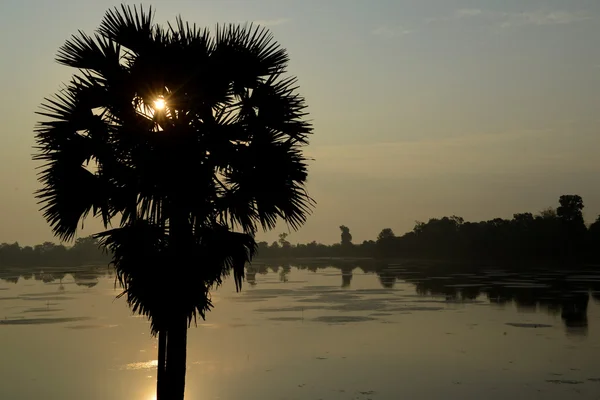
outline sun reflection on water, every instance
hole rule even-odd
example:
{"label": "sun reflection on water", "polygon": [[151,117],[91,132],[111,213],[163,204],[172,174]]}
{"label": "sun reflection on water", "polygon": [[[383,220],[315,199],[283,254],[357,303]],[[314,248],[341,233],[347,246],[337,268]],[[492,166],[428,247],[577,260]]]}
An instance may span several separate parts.
{"label": "sun reflection on water", "polygon": [[142,393],[141,397],[138,398],[141,400],[157,400],[156,388],[155,384],[151,385],[145,390],[140,393]]}
{"label": "sun reflection on water", "polygon": [[157,367],[158,365],[158,360],[150,360],[152,361],[143,362],[139,362],[127,364],[123,367],[123,369],[130,370],[135,370],[152,369]]}

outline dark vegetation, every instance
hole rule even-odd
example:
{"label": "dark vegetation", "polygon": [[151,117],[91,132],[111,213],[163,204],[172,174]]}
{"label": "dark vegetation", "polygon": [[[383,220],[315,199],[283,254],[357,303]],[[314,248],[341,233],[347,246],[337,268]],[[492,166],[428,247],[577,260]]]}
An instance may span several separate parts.
{"label": "dark vegetation", "polygon": [[[479,222],[465,222],[462,218],[453,216],[430,220],[426,223],[418,222],[412,231],[397,237],[391,229],[383,229],[375,240],[365,241],[361,244],[353,244],[350,229],[340,225],[341,237],[340,243],[329,245],[313,242],[306,244],[292,244],[287,233],[280,234],[279,240],[271,244],[259,242],[257,258],[265,260],[274,259],[289,260],[307,258],[329,258],[333,257],[386,259],[437,260],[464,262],[535,262],[591,263],[600,262],[600,216],[592,225],[586,226],[583,219],[583,202],[580,196],[574,195],[560,196],[559,205],[556,209],[549,208],[536,215],[529,213],[515,214],[512,219],[497,219]],[[90,264],[106,265],[112,257],[98,248],[98,242],[91,237],[77,239],[71,248],[48,242],[32,247],[22,247],[17,243],[0,245],[0,266],[19,267],[60,267]]]}
{"label": "dark vegetation", "polygon": [[21,246],[16,242],[11,244],[5,243],[0,244],[0,267],[35,268],[61,268],[88,265],[108,265],[111,259],[110,254],[101,250],[98,241],[92,236],[76,239],[73,245],[68,247],[64,245],[51,242],[47,242],[33,246]]}
{"label": "dark vegetation", "polygon": [[562,195],[557,208],[549,208],[536,215],[529,213],[514,214],[513,219],[504,219],[498,218],[487,221],[475,222],[466,222],[463,218],[455,216],[431,219],[427,222],[417,222],[413,230],[401,236],[396,236],[392,229],[388,228],[382,230],[375,240],[369,240],[359,244],[352,244],[352,236],[348,227],[341,225],[341,241],[333,245],[326,245],[315,242],[294,245],[290,243],[288,234],[281,234],[278,241],[272,243],[260,242],[257,257],[263,259],[293,259],[311,257],[352,257],[388,259],[422,259],[451,261],[530,262],[534,261],[575,263],[600,261],[600,217],[588,227],[584,222],[583,213],[584,203],[579,195]]}

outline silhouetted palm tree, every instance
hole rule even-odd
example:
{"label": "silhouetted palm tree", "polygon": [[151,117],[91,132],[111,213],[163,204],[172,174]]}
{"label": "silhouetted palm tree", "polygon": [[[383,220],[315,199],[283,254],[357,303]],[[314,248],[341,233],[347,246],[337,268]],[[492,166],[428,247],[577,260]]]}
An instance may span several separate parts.
{"label": "silhouetted palm tree", "polygon": [[251,26],[218,26],[214,36],[178,19],[175,26],[162,27],[152,22],[153,11],[124,6],[108,11],[93,38],[80,31],[59,50],[57,62],[80,70],[67,86],[43,103],[40,114],[48,118],[36,127],[37,151],[35,159],[45,162],[39,178],[43,186],[37,195],[54,233],[63,240],[72,240],[81,220],[90,215],[101,218],[106,229],[116,222],[120,226],[97,235],[111,251],[118,278],[131,309],[150,318],[152,333],[159,335],[158,397],[180,400],[184,396],[187,328],[199,313],[203,319],[212,306],[209,291],[220,284],[222,277],[232,271],[238,288],[242,282],[245,265],[253,256],[256,245],[253,237],[258,228],[272,229],[280,217],[294,229],[303,224],[314,203],[304,189],[307,173],[306,159],[301,150],[313,128],[305,119],[305,100],[296,93],[296,78],[285,77],[288,55],[265,29]]}

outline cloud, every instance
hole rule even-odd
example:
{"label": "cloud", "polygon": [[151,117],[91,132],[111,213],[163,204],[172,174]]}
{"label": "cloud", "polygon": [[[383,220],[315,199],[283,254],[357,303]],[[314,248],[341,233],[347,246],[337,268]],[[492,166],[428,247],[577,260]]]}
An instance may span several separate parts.
{"label": "cloud", "polygon": [[290,22],[290,18],[276,18],[278,19],[265,20],[261,20],[253,21],[253,24],[263,26],[277,26],[286,24]]}
{"label": "cloud", "polygon": [[504,28],[530,26],[565,25],[591,19],[590,15],[584,12],[570,12],[561,10],[549,11],[540,10],[527,12],[515,13],[511,13],[471,8],[472,9],[460,9],[451,14],[446,16],[429,18],[427,22],[436,22],[478,18],[483,18],[494,21],[499,24],[500,27]]}
{"label": "cloud", "polygon": [[465,18],[477,16],[478,16],[484,13],[481,9],[460,9],[455,12],[455,18]]}
{"label": "cloud", "polygon": [[372,33],[374,35],[389,38],[399,37],[413,33],[415,31],[399,26],[392,27],[388,26],[382,26],[373,30]]}
{"label": "cloud", "polygon": [[592,18],[589,15],[583,12],[551,11],[552,12],[539,11],[534,12],[528,12],[509,14],[508,13],[505,19],[500,25],[505,28],[517,26],[525,26],[562,25],[578,22]]}
{"label": "cloud", "polygon": [[432,22],[445,21],[457,20],[465,18],[469,18],[479,16],[484,14],[484,11],[480,9],[470,8],[468,9],[462,9],[456,10],[453,14],[445,16],[428,18],[426,21],[430,23]]}

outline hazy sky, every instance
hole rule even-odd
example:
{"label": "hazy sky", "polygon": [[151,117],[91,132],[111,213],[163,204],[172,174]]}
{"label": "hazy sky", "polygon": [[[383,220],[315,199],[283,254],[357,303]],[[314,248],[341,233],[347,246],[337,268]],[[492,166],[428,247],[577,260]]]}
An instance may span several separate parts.
{"label": "hazy sky", "polygon": [[[316,129],[307,152],[317,160],[311,165],[309,191],[319,204],[303,229],[289,237],[293,243],[314,240],[330,243],[339,240],[339,224],[349,225],[356,242],[375,237],[382,228],[391,227],[399,234],[413,228],[414,221],[454,214],[470,220],[510,217],[514,212],[535,211],[555,205],[560,194],[575,193],[584,196],[586,218],[591,222],[600,212],[600,43],[600,0],[423,0],[171,1],[143,2],[158,8],[156,22],[166,22],[181,13],[186,20],[213,27],[216,22],[254,21],[269,26],[291,57],[290,72],[297,75]],[[0,146],[0,242],[17,240],[24,245],[53,239],[32,194],[38,186],[31,158],[36,109],[42,98],[55,92],[61,82],[67,81],[72,71],[53,62],[56,51],[70,35],[80,29],[91,33],[98,25],[106,9],[121,2],[82,0],[1,0],[0,5],[0,89],[0,113],[2,142]],[[92,233],[100,225],[89,221],[83,233]],[[259,237],[273,240],[280,230]]]}

